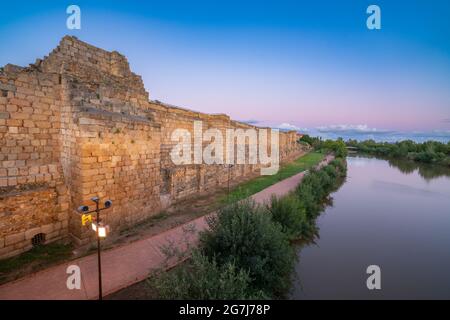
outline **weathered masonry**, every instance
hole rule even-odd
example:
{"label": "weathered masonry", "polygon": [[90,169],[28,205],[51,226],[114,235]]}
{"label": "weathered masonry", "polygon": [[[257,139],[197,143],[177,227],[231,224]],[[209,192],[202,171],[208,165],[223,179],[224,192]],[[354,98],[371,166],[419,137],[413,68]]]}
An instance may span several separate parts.
{"label": "weathered masonry", "polygon": [[[94,196],[111,198],[115,205],[105,213],[105,219],[115,232],[149,217],[174,201],[225,186],[229,169],[233,178],[247,178],[259,170],[259,165],[237,165],[230,169],[223,165],[173,165],[169,153],[176,142],[171,141],[171,133],[178,128],[193,130],[193,121],[203,121],[203,130],[210,128],[257,128],[234,121],[225,115],[209,115],[150,101],[141,77],[131,72],[126,58],[117,52],[108,52],[80,41],[74,37],[65,36],[49,56],[25,68],[8,64],[0,70],[0,259],[24,252],[39,242],[49,242],[69,236],[78,244],[89,243],[92,233],[80,226],[80,218],[75,209]],[[303,153],[295,132],[280,133],[280,161],[288,161]]]}

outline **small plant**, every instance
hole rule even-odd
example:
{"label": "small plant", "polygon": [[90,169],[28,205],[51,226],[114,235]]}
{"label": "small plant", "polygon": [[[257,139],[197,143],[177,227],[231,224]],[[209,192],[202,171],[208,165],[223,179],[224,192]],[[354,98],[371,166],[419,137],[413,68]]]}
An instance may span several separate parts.
{"label": "small plant", "polygon": [[[192,251],[192,238],[197,232],[196,225],[192,223],[182,227],[183,237],[177,242],[171,239],[166,239],[168,244],[163,245],[159,248],[165,257],[163,268],[167,268],[171,265],[178,263],[188,258]],[[184,245],[186,248],[182,249]]]}
{"label": "small plant", "polygon": [[232,261],[221,265],[216,262],[214,258],[210,258],[196,250],[195,250],[187,264],[182,266],[167,273],[160,273],[156,275],[148,280],[151,286],[157,290],[160,299],[186,299],[205,300],[216,299],[220,300],[243,299],[256,299],[265,297],[263,293],[259,291],[253,291],[250,287],[251,279],[248,272],[238,268]]}

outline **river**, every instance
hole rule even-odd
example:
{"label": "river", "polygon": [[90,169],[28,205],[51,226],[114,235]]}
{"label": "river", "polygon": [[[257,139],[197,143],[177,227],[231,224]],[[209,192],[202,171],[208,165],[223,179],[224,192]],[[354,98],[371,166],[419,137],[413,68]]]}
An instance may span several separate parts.
{"label": "river", "polygon": [[[328,206],[318,219],[319,234],[313,243],[298,248],[299,261],[296,266],[294,283],[290,299],[450,299],[450,169],[438,166],[420,165],[405,161],[391,161],[363,156],[351,156],[347,158],[348,168],[348,177],[341,187],[331,195],[333,203]],[[381,290],[368,290],[366,283],[368,276],[366,270],[369,265],[378,265],[381,271]]]}

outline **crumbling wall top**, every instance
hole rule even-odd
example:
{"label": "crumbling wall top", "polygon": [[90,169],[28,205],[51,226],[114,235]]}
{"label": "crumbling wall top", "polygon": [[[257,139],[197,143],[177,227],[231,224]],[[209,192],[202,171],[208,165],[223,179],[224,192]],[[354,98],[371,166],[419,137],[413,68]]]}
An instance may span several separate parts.
{"label": "crumbling wall top", "polygon": [[73,36],[64,36],[61,40],[58,46],[47,56],[41,61],[39,61],[39,66],[43,72],[47,72],[63,74],[68,74],[75,76],[83,82],[99,84],[106,83],[108,84],[113,83],[122,89],[127,88],[148,96],[141,77],[131,72],[129,64],[125,56],[115,51],[110,52],[84,42]]}

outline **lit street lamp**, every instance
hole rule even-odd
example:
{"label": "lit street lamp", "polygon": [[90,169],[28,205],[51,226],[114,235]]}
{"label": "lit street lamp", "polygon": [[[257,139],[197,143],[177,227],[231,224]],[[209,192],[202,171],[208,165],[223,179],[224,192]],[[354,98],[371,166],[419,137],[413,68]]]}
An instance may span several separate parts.
{"label": "lit street lamp", "polygon": [[[100,242],[101,238],[105,238],[109,232],[109,226],[103,223],[100,218],[100,212],[104,210],[109,209],[112,205],[112,201],[108,200],[104,202],[104,207],[102,208],[99,207],[99,197],[94,197],[90,199],[96,204],[96,209],[89,211],[89,206],[84,205],[77,208],[78,212],[82,214],[82,224],[85,226],[87,222],[91,222],[91,226],[92,230],[96,233],[97,237],[97,243],[98,265],[98,274],[99,296],[99,300],[102,300],[102,286],[101,263],[101,244]],[[91,213],[96,213],[95,223],[92,218],[92,217]]]}

